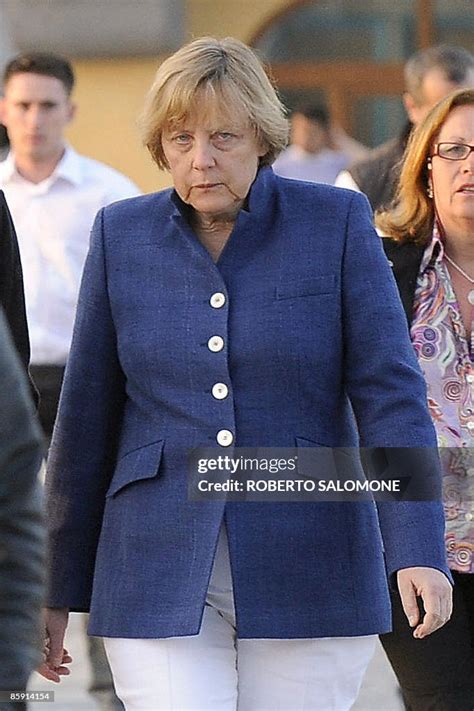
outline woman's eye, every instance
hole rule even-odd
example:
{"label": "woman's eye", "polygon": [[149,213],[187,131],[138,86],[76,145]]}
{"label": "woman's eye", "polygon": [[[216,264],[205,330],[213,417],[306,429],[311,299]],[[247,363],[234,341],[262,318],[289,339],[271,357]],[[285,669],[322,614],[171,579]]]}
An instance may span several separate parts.
{"label": "woman's eye", "polygon": [[179,134],[174,137],[175,142],[182,145],[187,144],[191,139],[190,135],[188,134]]}
{"label": "woman's eye", "polygon": [[463,154],[465,150],[464,146],[460,144],[453,144],[449,145],[449,144],[443,148],[446,155],[453,156],[459,156]]}
{"label": "woman's eye", "polygon": [[216,135],[218,139],[225,141],[228,141],[232,139],[235,135],[229,132],[218,132]]}

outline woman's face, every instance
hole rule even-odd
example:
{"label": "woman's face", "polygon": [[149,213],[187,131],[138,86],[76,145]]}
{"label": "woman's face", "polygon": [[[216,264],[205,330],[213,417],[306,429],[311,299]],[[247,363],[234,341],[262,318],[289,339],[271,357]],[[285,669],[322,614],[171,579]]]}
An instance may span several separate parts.
{"label": "woman's face", "polygon": [[194,109],[179,125],[169,126],[162,132],[162,147],[170,169],[175,189],[183,201],[193,207],[196,212],[207,218],[234,218],[242,205],[256,176],[260,157],[266,153],[266,149],[259,146],[255,133],[251,126],[240,120],[233,120],[227,112],[217,110],[209,114],[201,100],[196,102]]}
{"label": "woman's face", "polygon": [[[468,230],[474,240],[474,152],[471,152],[464,160],[450,160],[437,155],[433,156],[431,173],[433,186],[434,200],[439,216],[447,234]],[[454,108],[448,116],[439,133],[436,143],[448,142],[474,145],[474,105],[467,105]]]}

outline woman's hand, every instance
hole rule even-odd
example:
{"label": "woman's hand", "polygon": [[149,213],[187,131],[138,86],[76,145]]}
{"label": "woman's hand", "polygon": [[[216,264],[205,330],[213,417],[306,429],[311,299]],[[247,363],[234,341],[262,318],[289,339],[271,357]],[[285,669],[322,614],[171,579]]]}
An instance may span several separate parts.
{"label": "woman's hand", "polygon": [[[397,575],[397,581],[403,608],[411,627],[415,627],[413,637],[420,639],[425,637],[441,627],[450,619],[452,612],[452,587],[446,576],[439,570],[426,567],[414,567],[398,570]],[[425,612],[424,618],[420,621],[420,614],[417,597],[421,597]]]}
{"label": "woman's hand", "polygon": [[43,654],[44,659],[37,671],[45,678],[51,681],[58,683],[62,675],[70,675],[70,670],[64,665],[70,663],[72,659],[68,652],[63,646],[65,634],[68,622],[69,608],[46,608],[44,611],[44,620],[45,634]]}

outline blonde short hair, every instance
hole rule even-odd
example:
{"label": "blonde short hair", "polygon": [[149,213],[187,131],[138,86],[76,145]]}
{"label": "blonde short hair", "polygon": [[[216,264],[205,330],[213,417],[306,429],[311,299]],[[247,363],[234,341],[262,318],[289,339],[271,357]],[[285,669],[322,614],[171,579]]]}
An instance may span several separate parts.
{"label": "blonde short hair", "polygon": [[161,138],[163,130],[168,126],[181,121],[192,112],[197,96],[203,96],[205,106],[210,107],[210,111],[224,111],[231,117],[244,119],[254,128],[258,142],[266,151],[260,161],[262,165],[270,165],[288,142],[288,122],[285,109],[259,58],[247,45],[233,38],[219,40],[209,37],[203,37],[184,46],[160,65],[153,84],[148,93],[140,124],[143,140],[158,167],[167,169],[168,165],[163,151]]}
{"label": "blonde short hair", "polygon": [[419,244],[426,244],[431,238],[434,220],[434,208],[433,199],[429,198],[427,193],[429,180],[428,161],[437,137],[448,116],[456,107],[474,104],[474,89],[460,89],[450,94],[436,105],[412,132],[405,152],[396,195],[392,207],[376,214],[376,225],[384,235],[401,242],[413,241]]}

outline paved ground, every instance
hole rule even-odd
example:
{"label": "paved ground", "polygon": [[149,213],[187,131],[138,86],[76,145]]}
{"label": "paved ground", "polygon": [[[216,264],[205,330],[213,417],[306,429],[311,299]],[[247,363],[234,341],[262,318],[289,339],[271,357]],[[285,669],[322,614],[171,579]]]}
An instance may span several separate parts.
{"label": "paved ground", "polygon": [[[99,711],[99,708],[86,691],[89,677],[89,669],[85,652],[85,643],[82,631],[83,627],[79,615],[72,614],[68,632],[66,647],[71,653],[75,660],[71,667],[71,676],[64,679],[59,685],[52,684],[35,674],[31,681],[30,688],[36,690],[55,689],[55,703],[51,705],[44,703],[33,703],[29,705],[30,711]],[[383,650],[379,646],[368,670],[358,699],[352,711],[402,711],[403,707],[398,694],[394,675],[386,660]]]}

